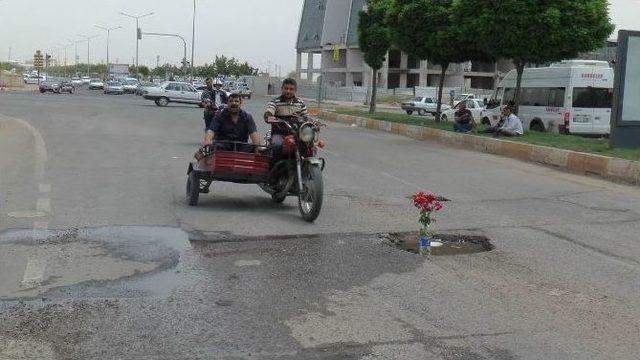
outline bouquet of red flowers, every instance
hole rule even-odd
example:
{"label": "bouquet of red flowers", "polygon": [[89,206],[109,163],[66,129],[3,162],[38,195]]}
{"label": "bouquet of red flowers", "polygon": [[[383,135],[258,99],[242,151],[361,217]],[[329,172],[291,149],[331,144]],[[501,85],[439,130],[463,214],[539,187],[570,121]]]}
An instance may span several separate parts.
{"label": "bouquet of red flowers", "polygon": [[418,192],[412,196],[412,200],[415,207],[419,209],[420,213],[419,222],[422,226],[420,232],[420,236],[430,236],[430,227],[436,221],[433,217],[433,213],[443,210],[443,206],[434,193],[430,192]]}

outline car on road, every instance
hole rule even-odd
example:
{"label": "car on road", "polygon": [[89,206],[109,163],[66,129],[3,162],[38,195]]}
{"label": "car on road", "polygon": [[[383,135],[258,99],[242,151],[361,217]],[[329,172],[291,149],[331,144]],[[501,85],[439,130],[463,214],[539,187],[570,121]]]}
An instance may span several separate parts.
{"label": "car on road", "polygon": [[75,91],[76,86],[75,86],[73,82],[68,80],[64,80],[60,82],[59,93],[66,93],[73,94]]}
{"label": "car on road", "polygon": [[83,80],[79,77],[73,77],[71,80],[72,83],[76,86],[82,86],[84,84]]}
{"label": "car on road", "polygon": [[201,98],[202,92],[195,89],[191,84],[184,82],[164,82],[158,86],[147,88],[144,92],[143,96],[145,99],[152,100],[159,106],[167,106],[170,102],[179,103],[193,104],[201,106]]}
{"label": "car on road", "polygon": [[147,89],[148,88],[152,87],[156,87],[157,85],[151,82],[139,82],[136,88],[135,94],[141,96],[142,96]]}
{"label": "car on road", "polygon": [[91,82],[91,78],[88,76],[83,76],[82,79],[83,84],[89,84]]}
{"label": "car on road", "polygon": [[125,93],[125,91],[124,87],[122,83],[118,81],[108,81],[104,89],[104,94],[108,94],[121,95]]}
{"label": "car on road", "polygon": [[[422,116],[429,114],[436,116],[437,114],[437,103],[436,99],[429,97],[416,97],[409,101],[401,104],[401,109],[405,111],[408,115],[412,115],[415,112]],[[443,103],[441,107],[441,112],[448,110],[452,107]]]}
{"label": "car on road", "polygon": [[442,122],[453,122],[455,113],[460,107],[461,102],[465,104],[467,109],[470,110],[475,121],[478,124],[490,125],[489,121],[484,114],[486,107],[483,100],[477,99],[468,99],[460,102],[452,108],[442,112],[441,117]]}
{"label": "car on road", "polygon": [[138,88],[138,86],[140,83],[137,79],[127,78],[122,81],[122,85],[124,89],[124,92],[127,93],[134,94]]}
{"label": "car on road", "polygon": [[41,82],[46,81],[46,77],[44,76],[40,76],[39,78],[36,74],[36,76],[29,76],[24,79],[24,83],[27,84],[37,84]]}
{"label": "car on road", "polygon": [[235,88],[230,92],[239,94],[242,98],[246,98],[251,99],[252,93],[252,92],[248,85],[244,83],[240,83],[242,84],[236,84]]}
{"label": "car on road", "polygon": [[44,93],[48,92],[55,93],[60,93],[60,81],[58,80],[51,80],[49,81],[44,81],[40,83],[39,88],[40,93]]}
{"label": "car on road", "polygon": [[94,78],[90,80],[88,88],[90,90],[103,90],[104,88],[104,83],[102,80],[95,78]]}

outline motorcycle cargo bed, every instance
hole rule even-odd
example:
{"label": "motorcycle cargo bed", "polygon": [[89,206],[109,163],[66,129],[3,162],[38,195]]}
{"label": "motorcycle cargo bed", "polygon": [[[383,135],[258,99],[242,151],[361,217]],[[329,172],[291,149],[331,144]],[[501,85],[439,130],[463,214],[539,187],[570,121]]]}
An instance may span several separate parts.
{"label": "motorcycle cargo bed", "polygon": [[270,169],[270,157],[260,154],[218,150],[209,156],[199,161],[198,170],[210,172],[213,179],[216,180],[246,182],[261,182],[267,179]]}

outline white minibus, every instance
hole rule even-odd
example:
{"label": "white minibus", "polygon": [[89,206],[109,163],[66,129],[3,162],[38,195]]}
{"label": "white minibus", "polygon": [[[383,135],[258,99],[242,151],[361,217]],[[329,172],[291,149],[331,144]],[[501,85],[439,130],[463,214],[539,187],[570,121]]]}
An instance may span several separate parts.
{"label": "white minibus", "polygon": [[[544,131],[579,134],[593,134],[606,135],[610,133],[610,124],[614,76],[614,72],[606,61],[569,60],[553,64],[549,67],[539,68],[526,68],[523,74],[518,115],[522,121],[525,130]],[[516,70],[511,70],[500,83],[482,122],[495,125],[499,120],[500,108],[515,98]]]}

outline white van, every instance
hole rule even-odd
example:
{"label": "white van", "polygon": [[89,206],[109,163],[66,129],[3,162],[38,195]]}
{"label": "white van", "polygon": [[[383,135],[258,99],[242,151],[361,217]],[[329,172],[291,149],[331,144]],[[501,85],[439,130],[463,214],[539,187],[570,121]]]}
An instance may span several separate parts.
{"label": "white van", "polygon": [[[609,134],[613,92],[614,72],[606,61],[568,60],[543,68],[528,68],[524,70],[521,88],[519,115],[525,130],[545,131],[580,134]],[[499,120],[500,108],[515,97],[516,70],[511,70],[499,85],[492,101],[492,109],[488,109],[482,122],[495,125]]]}

